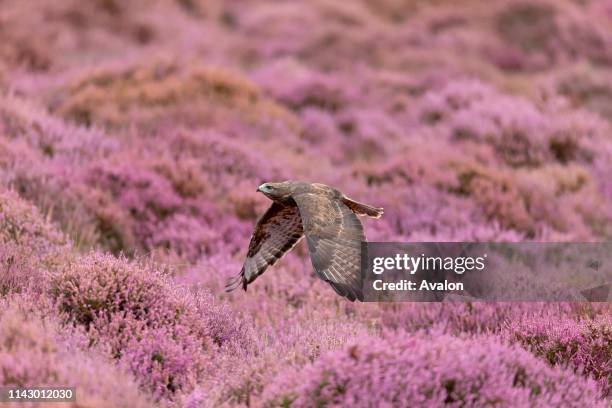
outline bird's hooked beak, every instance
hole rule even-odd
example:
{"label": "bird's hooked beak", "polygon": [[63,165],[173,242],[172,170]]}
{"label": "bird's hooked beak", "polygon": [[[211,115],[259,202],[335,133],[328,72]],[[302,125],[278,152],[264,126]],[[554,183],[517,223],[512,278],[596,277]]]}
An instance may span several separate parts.
{"label": "bird's hooked beak", "polygon": [[263,185],[258,186],[256,190],[256,192],[263,192],[263,187],[264,189],[265,184],[261,184]]}

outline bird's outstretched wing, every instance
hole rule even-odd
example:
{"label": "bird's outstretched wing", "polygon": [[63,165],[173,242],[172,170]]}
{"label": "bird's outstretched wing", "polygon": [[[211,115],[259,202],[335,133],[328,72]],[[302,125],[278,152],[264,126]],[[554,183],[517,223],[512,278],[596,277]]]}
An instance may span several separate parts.
{"label": "bird's outstretched wing", "polygon": [[246,259],[239,275],[229,280],[226,286],[226,291],[232,291],[241,285],[245,291],[247,286],[266,270],[268,266],[275,264],[287,251],[294,247],[303,235],[302,221],[298,207],[294,205],[281,205],[274,202],[259,220],[250,241]]}
{"label": "bird's outstretched wing", "polygon": [[357,299],[363,300],[362,284],[363,280],[360,267],[361,257],[361,242],[366,240],[361,223],[353,211],[340,201],[324,195],[309,193],[303,193],[292,196],[300,210],[304,230],[313,266],[319,277],[330,284],[338,294],[352,301]]}

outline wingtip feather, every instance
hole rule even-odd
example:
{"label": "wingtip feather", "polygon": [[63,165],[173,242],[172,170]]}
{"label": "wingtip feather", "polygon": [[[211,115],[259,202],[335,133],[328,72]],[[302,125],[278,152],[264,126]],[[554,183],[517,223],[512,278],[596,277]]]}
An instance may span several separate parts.
{"label": "wingtip feather", "polygon": [[246,285],[244,282],[243,276],[242,275],[238,275],[238,276],[228,279],[225,286],[225,291],[229,293],[230,292],[234,291],[236,289],[242,284],[245,290],[246,290]]}

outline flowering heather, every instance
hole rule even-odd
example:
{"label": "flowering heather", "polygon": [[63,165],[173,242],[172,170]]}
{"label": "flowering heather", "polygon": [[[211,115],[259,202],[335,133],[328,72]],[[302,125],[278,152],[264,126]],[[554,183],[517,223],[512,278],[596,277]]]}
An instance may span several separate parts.
{"label": "flowering heather", "polygon": [[465,303],[447,302],[437,304],[409,303],[401,303],[385,305],[381,318],[381,322],[386,328],[399,329],[406,331],[416,331],[423,330],[432,331],[441,330],[445,332],[454,334],[469,333],[478,334],[497,333],[513,321],[520,320],[529,316],[535,316],[539,319],[547,319],[557,316],[579,314],[578,307],[571,304],[540,304],[534,303],[526,304],[502,302],[471,302]]}
{"label": "flowering heather", "polygon": [[551,368],[520,347],[505,345],[493,337],[479,337],[464,339],[441,334],[431,337],[417,334],[412,336],[399,332],[387,339],[366,338],[339,351],[326,354],[296,375],[290,372],[280,376],[270,387],[264,397],[265,404],[296,407],[309,406],[372,406],[377,405],[402,406],[484,406],[488,405],[515,406],[582,406],[590,404],[605,406],[598,401],[596,383],[559,368]]}
{"label": "flowering heather", "polygon": [[[254,223],[270,204],[254,191],[262,182],[295,179],[334,185],[354,199],[386,208],[381,220],[363,223],[369,241],[598,242],[612,239],[612,7],[608,0],[400,1],[396,0],[312,1],[133,0],[24,0],[1,3],[0,25],[0,384],[76,384],[80,406],[187,406],[337,405],[564,406],[610,406],[610,303],[346,303],[314,275],[305,241],[299,244],[244,292],[224,293],[225,280],[240,271]],[[538,265],[539,271],[570,279],[575,271],[565,266]],[[506,277],[518,292],[531,283]]]}
{"label": "flowering heather", "polygon": [[42,278],[41,269],[54,269],[71,257],[71,248],[64,235],[43,219],[37,208],[20,198],[16,193],[5,189],[0,189],[0,256],[2,267],[1,287],[3,293],[10,291],[20,291],[30,284],[39,284]]}
{"label": "flowering heather", "polygon": [[254,85],[241,77],[222,70],[209,67],[182,69],[180,64],[159,62],[151,66],[130,68],[116,72],[112,70],[95,70],[85,75],[83,79],[70,83],[62,102],[53,108],[58,114],[80,123],[89,124],[96,123],[116,127],[139,121],[147,128],[155,120],[168,121],[168,112],[175,112],[173,119],[184,123],[213,122],[231,119],[236,113],[245,115],[247,119],[263,115],[282,118],[285,113],[281,107],[262,95]]}
{"label": "flowering heather", "polygon": [[204,294],[190,293],[175,287],[160,273],[145,266],[107,255],[92,253],[71,264],[54,276],[50,285],[50,295],[56,302],[62,319],[85,329],[92,344],[107,347],[114,357],[121,360],[156,397],[166,396],[175,392],[191,388],[207,367],[207,355],[217,352],[217,347],[235,348],[248,346],[249,328],[229,316],[226,308],[216,306],[210,296]]}
{"label": "flowering heather", "polygon": [[18,386],[22,387],[35,384],[39,386],[74,386],[76,390],[76,406],[86,405],[95,407],[116,406],[146,407],[150,402],[145,395],[139,391],[136,383],[130,375],[106,360],[102,354],[88,353],[79,347],[77,334],[67,340],[60,335],[61,327],[56,322],[32,314],[32,310],[23,307],[23,302],[3,302],[0,308],[0,381],[4,386]]}
{"label": "flowering heather", "polygon": [[568,319],[552,321],[548,321],[540,319],[530,319],[517,323],[513,323],[509,330],[511,339],[521,344],[536,355],[545,359],[552,365],[568,366],[599,381],[604,395],[609,395],[612,390],[612,324],[609,313],[593,319],[577,321]]}

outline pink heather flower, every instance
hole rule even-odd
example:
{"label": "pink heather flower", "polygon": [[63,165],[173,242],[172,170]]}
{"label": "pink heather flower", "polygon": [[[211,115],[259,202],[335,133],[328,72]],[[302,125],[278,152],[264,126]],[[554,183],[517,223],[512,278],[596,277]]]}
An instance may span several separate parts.
{"label": "pink heather flower", "polygon": [[26,387],[38,387],[47,386],[64,387],[68,386],[75,387],[77,404],[97,407],[118,406],[149,407],[151,400],[139,390],[133,377],[111,363],[99,352],[82,348],[78,333],[60,325],[52,318],[43,318],[30,308],[38,303],[34,299],[25,297],[20,300],[0,303],[0,382],[3,386]]}
{"label": "pink heather flower", "polygon": [[339,351],[328,353],[298,373],[289,371],[277,378],[264,393],[264,402],[271,405],[277,404],[294,407],[316,406],[443,406],[476,406],[491,405],[576,407],[585,405],[606,406],[598,398],[597,384],[558,367],[552,368],[520,347],[505,345],[494,337],[477,337],[465,339],[444,335],[409,334],[399,332],[384,339],[364,338]]}
{"label": "pink heather flower", "polygon": [[566,318],[549,320],[535,318],[512,322],[508,330],[508,337],[522,345],[536,355],[541,357],[552,365],[559,366],[567,366],[584,375],[589,376],[597,380],[604,397],[609,395],[612,391],[612,321],[609,313],[595,317],[597,318],[577,321]]}
{"label": "pink heather flower", "polygon": [[98,253],[91,253],[66,267],[52,279],[50,292],[64,321],[84,328],[92,344],[108,348],[110,353],[133,372],[141,384],[157,398],[169,397],[180,391],[189,391],[206,372],[208,356],[216,353],[219,348],[234,350],[248,348],[250,343],[248,328],[234,318],[227,307],[215,305],[211,296],[175,287],[168,278],[149,266]]}

